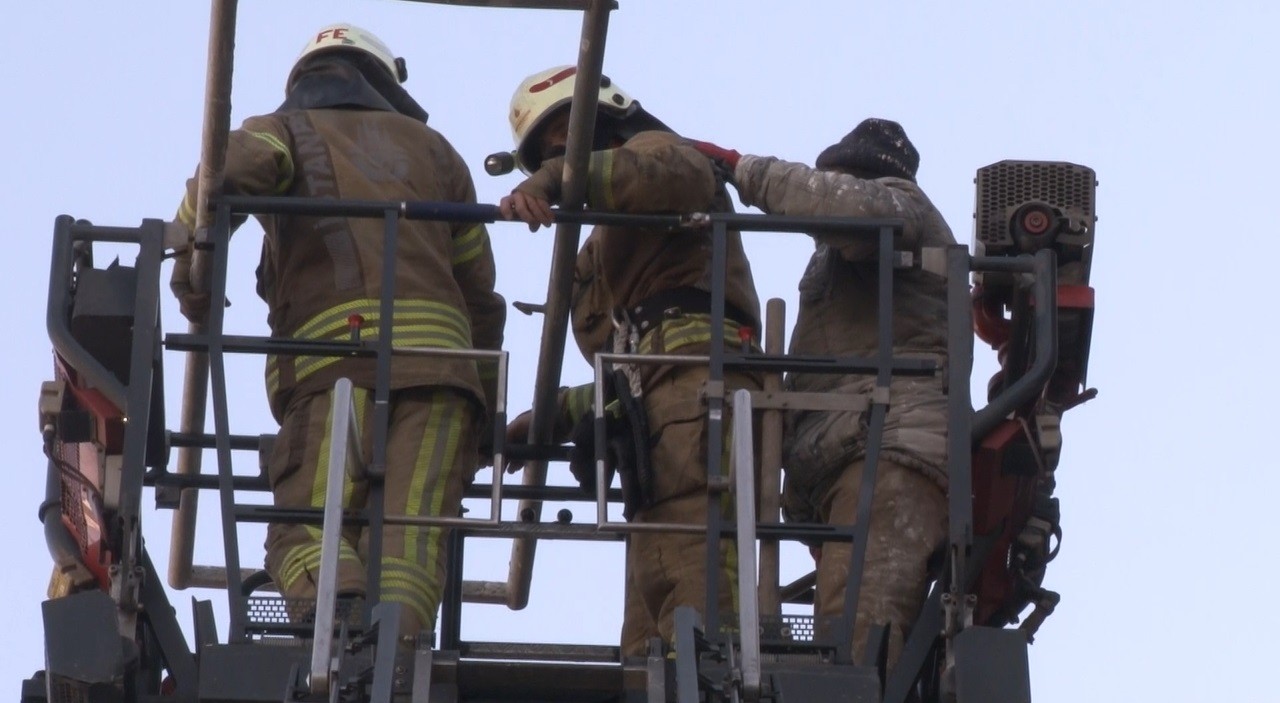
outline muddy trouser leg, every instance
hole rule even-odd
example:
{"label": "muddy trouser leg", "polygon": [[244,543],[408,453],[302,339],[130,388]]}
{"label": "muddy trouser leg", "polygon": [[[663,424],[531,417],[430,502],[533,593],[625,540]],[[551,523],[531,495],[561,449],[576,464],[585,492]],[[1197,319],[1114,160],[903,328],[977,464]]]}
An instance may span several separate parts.
{"label": "muddy trouser leg", "polygon": [[[385,515],[435,516],[458,517],[464,484],[475,475],[478,459],[475,405],[466,396],[449,388],[425,387],[399,390],[393,393],[387,448],[387,469],[384,487]],[[440,527],[385,525],[383,532],[381,571],[381,601],[401,604],[401,635],[433,631],[445,581],[447,529]],[[360,555],[367,554],[367,534],[360,541]]]}
{"label": "muddy trouser leg", "polygon": [[[870,532],[853,637],[855,657],[861,657],[870,624],[890,623],[889,666],[893,665],[900,653],[904,640],[923,605],[929,581],[928,560],[947,535],[947,498],[942,488],[922,473],[881,459],[879,463],[872,507]],[[846,581],[852,553],[850,543],[828,542],[823,547],[818,572],[815,612],[818,616],[837,617],[843,613]],[[822,518],[829,524],[852,525],[856,517],[863,462],[859,460],[846,468],[823,498],[820,507]]]}
{"label": "muddy trouser leg", "polygon": [[[707,508],[706,479],[707,422],[706,409],[696,395],[706,378],[706,369],[689,369],[673,374],[645,396],[651,431],[658,435],[651,452],[659,502],[635,515],[637,523],[672,523],[706,525]],[[634,532],[628,555],[628,576],[639,591],[665,642],[671,643],[674,633],[674,611],[679,606],[693,606],[702,614],[706,601],[706,549],[705,532],[690,533]],[[737,551],[731,539],[720,541],[720,571],[717,577],[717,598],[723,623],[737,611]],[[725,413],[723,451],[719,464],[722,471],[728,473],[728,449],[731,445],[731,413]],[[721,513],[727,521],[733,519],[732,495],[724,494]],[[753,387],[751,380],[734,376],[727,379],[729,387]]]}
{"label": "muddy trouser leg", "polygon": [[[628,570],[648,609],[657,622],[659,632],[665,642],[671,644],[674,640],[674,613],[678,606],[693,606],[701,615],[706,599],[705,563],[706,559],[705,535],[701,534],[661,533],[636,533],[629,557]],[[705,523],[706,497],[700,493],[668,500],[638,515],[638,520],[651,523]],[[723,540],[720,551],[720,572],[717,579],[719,609],[723,617],[731,616],[737,609],[736,568],[736,549],[730,541]]]}
{"label": "muddy trouser leg", "polygon": [[[623,658],[648,656],[649,639],[661,636],[656,623],[645,602],[641,589],[633,582],[629,568],[624,578],[624,608],[621,638],[621,654]],[[627,563],[630,564],[630,554],[633,548],[630,537],[627,543]]]}
{"label": "muddy trouser leg", "polygon": [[[275,506],[290,508],[323,507],[326,491],[330,439],[332,391],[324,391],[295,399],[285,411],[281,427],[268,462],[268,473],[273,492]],[[268,527],[266,543],[266,568],[286,599],[316,599],[321,557],[321,525],[272,524]],[[340,546],[337,587],[339,592],[362,594],[365,590],[365,568],[356,548],[359,527],[345,529]],[[369,391],[355,388],[353,396],[362,427],[369,416]],[[344,505],[362,505],[364,488],[348,482],[344,496]],[[294,616],[301,615],[305,608],[291,609]]]}

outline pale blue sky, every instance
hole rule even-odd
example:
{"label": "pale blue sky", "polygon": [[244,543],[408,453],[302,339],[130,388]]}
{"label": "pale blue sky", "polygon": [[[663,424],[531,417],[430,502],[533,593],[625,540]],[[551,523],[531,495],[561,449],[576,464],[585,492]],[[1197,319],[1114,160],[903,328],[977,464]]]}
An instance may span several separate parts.
{"label": "pale blue sky", "polygon": [[[1059,484],[1065,539],[1046,581],[1063,601],[1031,649],[1032,689],[1038,703],[1089,701],[1270,701],[1272,637],[1280,624],[1263,587],[1276,577],[1270,519],[1278,487],[1268,412],[1278,387],[1269,369],[1277,245],[1270,210],[1278,180],[1276,6],[1267,2],[879,3],[622,0],[611,20],[604,72],[677,131],[744,151],[808,161],[867,115],[899,120],[922,154],[919,180],[965,243],[972,238],[973,176],[977,168],[1005,158],[1073,161],[1096,169],[1098,225],[1093,277],[1098,306],[1089,378],[1100,397],[1066,416]],[[44,322],[51,226],[59,213],[117,226],[172,216],[199,152],[209,10],[206,2],[159,0],[105,3],[48,0],[18,4],[7,13],[8,41],[0,76],[10,92],[3,118],[4,189],[11,247],[0,260],[0,283],[13,325],[0,384],[0,445],[9,448],[9,549],[0,589],[10,613],[0,681],[15,696],[21,680],[42,666],[40,608],[50,566],[36,514],[46,473],[35,420],[38,385],[52,374]],[[512,89],[528,72],[575,61],[581,14],[449,7],[392,0],[240,2],[232,123],[277,107],[288,69],[309,33],[330,22],[351,21],[373,31],[409,62],[409,88],[472,167],[481,202],[497,202],[517,177],[489,178],[480,166],[484,155],[512,145],[505,115]],[[620,545],[541,546],[530,608],[467,607],[464,638],[614,643],[620,618]],[[505,223],[492,227],[501,291],[509,300],[542,301],[552,237]],[[783,297],[794,317],[795,285],[810,249],[807,240],[759,234],[748,241],[761,297]],[[259,230],[247,226],[236,239],[228,330],[264,334],[265,309],[252,291]],[[262,393],[259,358],[233,364],[235,432],[274,432]],[[528,407],[540,321],[511,312],[506,346],[512,353],[511,406]],[[505,579],[508,547],[498,542],[470,550],[467,578]],[[212,495],[205,498],[197,562],[222,563]],[[170,513],[148,514],[145,535],[162,572],[167,562]],[[178,416],[181,357],[167,358],[170,418]],[[261,531],[241,531],[245,564],[260,564]],[[572,350],[566,357],[565,382],[586,381],[588,366]],[[189,598],[218,594],[172,592],[181,623],[190,630]],[[186,329],[167,294],[163,313],[166,332]],[[983,388],[992,364],[985,358],[974,378]]]}

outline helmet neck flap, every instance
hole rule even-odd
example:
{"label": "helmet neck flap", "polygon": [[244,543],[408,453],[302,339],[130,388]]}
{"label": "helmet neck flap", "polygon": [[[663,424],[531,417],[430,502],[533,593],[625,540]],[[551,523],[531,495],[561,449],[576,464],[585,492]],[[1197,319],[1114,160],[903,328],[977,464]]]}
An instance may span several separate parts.
{"label": "helmet neck flap", "polygon": [[359,51],[345,51],[333,50],[304,57],[294,69],[286,90],[286,98],[277,111],[332,108],[366,109],[396,112],[422,122],[428,121],[428,113],[376,60]]}

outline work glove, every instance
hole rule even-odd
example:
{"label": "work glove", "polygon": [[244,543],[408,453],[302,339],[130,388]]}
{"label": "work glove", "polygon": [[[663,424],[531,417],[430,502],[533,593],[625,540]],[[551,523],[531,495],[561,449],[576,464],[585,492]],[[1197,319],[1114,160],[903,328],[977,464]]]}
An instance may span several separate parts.
{"label": "work glove", "polygon": [[709,142],[687,139],[687,144],[711,159],[717,171],[727,182],[734,183],[734,175],[741,156],[738,151],[724,148]]}
{"label": "work glove", "polygon": [[[594,495],[596,489],[595,460],[595,418],[591,412],[582,416],[572,429],[570,439],[572,443],[568,462],[571,473],[584,491],[590,495]],[[612,475],[610,462],[606,461],[606,480],[610,479]]]}
{"label": "work glove", "polygon": [[[531,411],[525,411],[519,415],[507,425],[505,432],[505,441],[507,445],[527,443],[530,429],[532,415]],[[515,473],[524,467],[523,462],[514,461],[509,454],[504,458],[505,466],[501,468],[508,473]]]}
{"label": "work glove", "polygon": [[499,208],[504,218],[511,220],[520,220],[526,223],[533,232],[540,226],[550,226],[554,224],[554,215],[550,205],[560,202],[563,168],[563,158],[546,159],[538,170],[514,188],[511,194],[500,201]]}
{"label": "work glove", "polygon": [[207,323],[210,304],[210,295],[207,291],[203,292],[198,292],[193,289],[191,272],[192,264],[192,249],[189,247],[175,256],[175,262],[170,281],[170,289],[178,299],[181,312],[190,322],[201,325]]}

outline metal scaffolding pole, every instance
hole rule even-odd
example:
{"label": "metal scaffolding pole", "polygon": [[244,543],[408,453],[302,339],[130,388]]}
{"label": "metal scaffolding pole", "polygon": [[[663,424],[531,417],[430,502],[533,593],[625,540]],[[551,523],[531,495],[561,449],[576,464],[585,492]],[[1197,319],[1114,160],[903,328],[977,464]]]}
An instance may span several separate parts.
{"label": "metal scaffolding pole", "polygon": [[[222,184],[230,120],[230,104],[237,0],[212,0],[200,162],[197,180],[196,224],[195,237],[202,239],[210,224],[209,198]],[[183,489],[172,524],[168,580],[171,587],[181,589],[188,587],[191,579],[198,494],[197,489]],[[209,359],[205,352],[189,352],[186,357],[183,386],[184,392],[180,417],[180,432],[200,435],[204,430],[209,374]],[[209,291],[207,256],[199,247],[192,251],[191,284],[196,291]],[[192,475],[200,473],[202,455],[200,448],[184,447],[179,450],[176,470],[177,474]],[[207,333],[206,324],[190,323],[188,334],[203,335]]]}
{"label": "metal scaffolding pole", "polygon": [[[761,436],[760,523],[765,524],[777,524],[780,516],[782,432],[782,414],[780,410],[769,409],[761,411]],[[760,539],[759,606],[761,615],[774,617],[781,616],[781,600],[779,594],[780,567],[779,542],[775,539]],[[785,301],[775,298],[767,301],[765,322],[766,330],[764,341],[766,354],[779,356],[785,353]],[[766,393],[779,393],[782,389],[782,373],[769,373],[764,376],[763,388]]]}
{"label": "metal scaffolding pole", "polygon": [[[573,272],[579,243],[580,224],[562,223],[557,225],[551,265],[530,422],[529,444],[546,444],[551,442],[567,331]],[[560,209],[564,211],[580,211],[585,198],[587,169],[593,137],[609,13],[613,8],[613,0],[594,0],[584,14],[576,82],[570,110],[568,137]],[[507,603],[510,609],[523,609],[528,601],[537,538],[527,536],[514,540],[509,567]],[[539,460],[525,463],[523,484],[545,486],[547,461]],[[542,504],[539,500],[522,500],[519,505],[519,519],[529,522],[540,521]]]}

